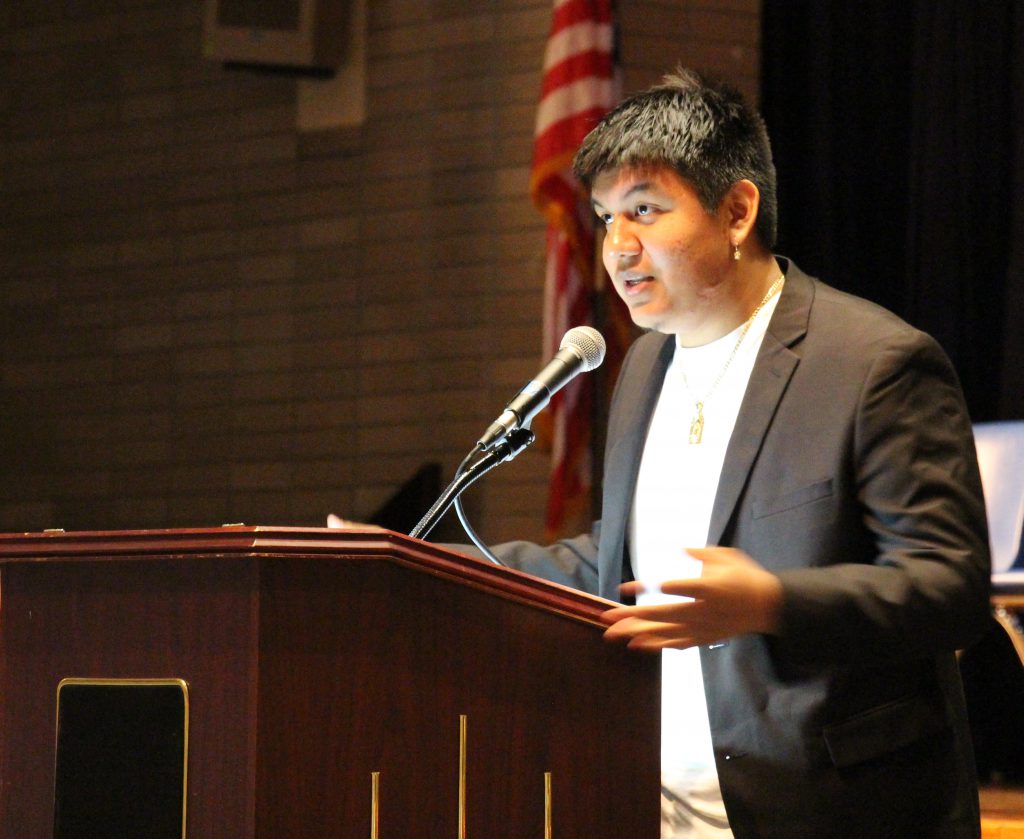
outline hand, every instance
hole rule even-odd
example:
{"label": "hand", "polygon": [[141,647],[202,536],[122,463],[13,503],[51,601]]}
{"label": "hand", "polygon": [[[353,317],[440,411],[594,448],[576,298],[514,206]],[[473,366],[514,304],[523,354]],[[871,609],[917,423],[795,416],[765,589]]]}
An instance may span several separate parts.
{"label": "hand", "polygon": [[344,519],[332,513],[327,515],[327,527],[331,529],[361,529],[380,530],[380,526]]}
{"label": "hand", "polygon": [[[626,642],[630,648],[653,651],[669,648],[681,649],[711,644],[745,633],[772,633],[777,631],[782,599],[782,585],[778,578],[740,550],[720,547],[686,549],[688,554],[702,562],[701,577],[667,581],[660,586],[663,593],[694,598],[689,601],[650,605],[622,606],[607,610],[600,618],[610,626],[605,632],[605,639]],[[635,596],[644,590],[642,583],[625,583],[620,589],[625,596]]]}

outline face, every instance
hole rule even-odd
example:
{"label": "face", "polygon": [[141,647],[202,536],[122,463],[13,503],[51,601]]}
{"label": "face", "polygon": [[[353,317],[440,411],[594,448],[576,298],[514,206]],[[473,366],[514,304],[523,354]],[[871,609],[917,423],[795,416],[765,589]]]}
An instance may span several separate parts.
{"label": "face", "polygon": [[637,169],[625,168],[600,174],[592,185],[592,205],[606,228],[602,259],[620,297],[626,302],[635,323],[641,327],[679,335],[698,332],[708,311],[713,311],[721,285],[730,270],[731,244],[728,220],[722,211],[711,214],[703,207],[692,186],[668,166]]}

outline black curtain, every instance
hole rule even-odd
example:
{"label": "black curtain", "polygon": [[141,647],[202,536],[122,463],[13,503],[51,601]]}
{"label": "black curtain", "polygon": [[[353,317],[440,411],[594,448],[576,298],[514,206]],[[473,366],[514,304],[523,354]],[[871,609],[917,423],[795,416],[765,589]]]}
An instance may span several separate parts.
{"label": "black curtain", "polygon": [[1011,0],[978,3],[971,0],[859,0],[856,4],[765,0],[763,10],[762,108],[772,140],[779,177],[780,235],[778,250],[829,283],[878,302],[936,337],[956,364],[974,421],[1024,418],[1024,248],[1024,145],[1019,121],[1024,113],[1024,4]]}

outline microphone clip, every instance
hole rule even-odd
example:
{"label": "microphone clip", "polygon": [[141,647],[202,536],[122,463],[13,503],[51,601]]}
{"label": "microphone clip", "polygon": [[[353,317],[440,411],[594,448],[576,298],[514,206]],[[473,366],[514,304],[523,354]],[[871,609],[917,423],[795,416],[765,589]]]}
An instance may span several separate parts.
{"label": "microphone clip", "polygon": [[[452,481],[427,513],[408,535],[417,538],[425,538],[452,504],[456,502],[463,491],[488,472],[500,464],[512,460],[535,441],[535,435],[529,428],[515,428],[483,454],[476,448],[464,459]],[[490,552],[475,539],[475,535],[463,519],[463,525],[471,539],[487,556]],[[476,460],[470,463],[477,454]]]}

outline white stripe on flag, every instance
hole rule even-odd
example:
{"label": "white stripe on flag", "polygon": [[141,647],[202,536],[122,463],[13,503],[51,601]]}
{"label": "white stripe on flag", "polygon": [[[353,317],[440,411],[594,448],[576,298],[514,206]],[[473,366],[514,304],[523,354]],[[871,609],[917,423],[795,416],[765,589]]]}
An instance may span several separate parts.
{"label": "white stripe on flag", "polygon": [[553,34],[549,39],[545,51],[543,68],[545,72],[558,63],[573,55],[589,50],[596,49],[608,53],[612,52],[614,43],[613,28],[610,24],[587,21],[582,21]]}
{"label": "white stripe on flag", "polygon": [[543,98],[538,108],[535,130],[535,136],[539,136],[554,123],[593,108],[600,108],[607,110],[612,104],[615,91],[612,80],[589,77],[556,89]]}

